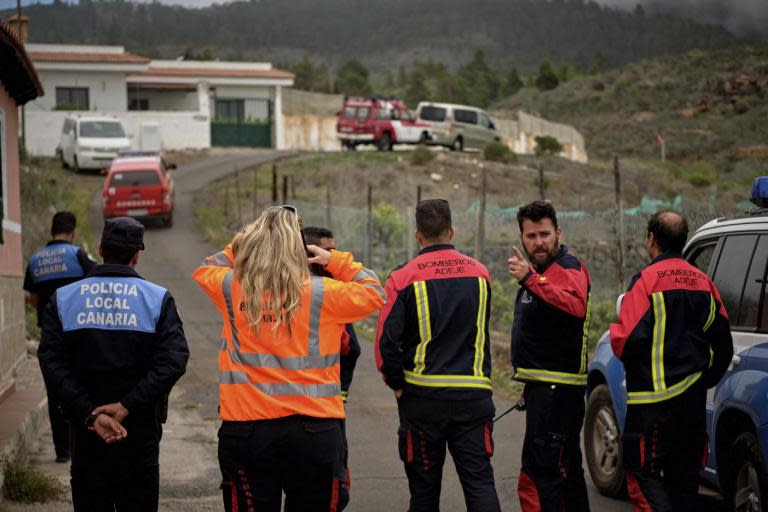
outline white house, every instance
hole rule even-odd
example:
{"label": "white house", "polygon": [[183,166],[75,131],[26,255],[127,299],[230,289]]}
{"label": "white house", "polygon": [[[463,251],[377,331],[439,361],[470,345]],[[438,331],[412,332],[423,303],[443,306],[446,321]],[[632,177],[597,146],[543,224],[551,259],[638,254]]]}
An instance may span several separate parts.
{"label": "white house", "polygon": [[64,118],[70,114],[85,111],[117,117],[122,121],[137,147],[141,147],[145,127],[152,125],[159,128],[163,149],[204,149],[213,145],[254,146],[283,148],[285,139],[282,106],[282,88],[292,86],[294,76],[267,63],[208,61],[180,61],[152,60],[129,53],[121,46],[97,46],[29,44],[27,49],[49,94],[31,103],[26,109],[27,149],[33,155],[54,156]]}

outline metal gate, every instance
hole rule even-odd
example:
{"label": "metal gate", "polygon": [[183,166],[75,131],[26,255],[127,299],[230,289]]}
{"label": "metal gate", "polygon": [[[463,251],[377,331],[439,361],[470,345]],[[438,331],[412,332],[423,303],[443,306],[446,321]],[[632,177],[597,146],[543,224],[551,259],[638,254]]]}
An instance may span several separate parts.
{"label": "metal gate", "polygon": [[214,102],[214,116],[211,125],[211,146],[271,147],[272,147],[272,102],[267,99],[216,98]]}

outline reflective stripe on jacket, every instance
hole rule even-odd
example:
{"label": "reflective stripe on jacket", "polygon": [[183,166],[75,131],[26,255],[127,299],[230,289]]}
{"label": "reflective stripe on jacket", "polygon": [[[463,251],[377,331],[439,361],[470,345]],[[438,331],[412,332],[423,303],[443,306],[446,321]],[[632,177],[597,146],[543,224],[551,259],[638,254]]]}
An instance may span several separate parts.
{"label": "reflective stripe on jacket", "polygon": [[229,245],[224,251],[208,258],[192,275],[216,307],[224,319],[219,356],[220,386],[220,417],[226,421],[241,421],[279,418],[295,414],[327,418],[344,418],[339,370],[340,344],[345,324],[360,320],[383,305],[386,297],[376,274],[354,261],[350,253],[333,250],[327,269],[335,279],[312,276],[305,284],[300,307],[295,313],[289,329],[283,324],[273,331],[274,323],[266,311],[257,329],[248,324],[239,281],[233,279],[233,254]]}
{"label": "reflective stripe on jacket", "polygon": [[387,304],[379,317],[376,351],[377,364],[388,386],[394,389],[406,388],[408,393],[431,397],[472,398],[490,396],[492,389],[490,378],[491,360],[488,326],[490,311],[490,278],[487,269],[479,262],[455,250],[450,244],[438,244],[423,249],[417,257],[392,272],[386,284]]}
{"label": "reflective stripe on jacket", "polygon": [[587,346],[590,312],[590,295],[591,279],[585,265],[562,245],[555,257],[548,265],[532,270],[521,280],[515,306],[511,351],[516,380],[579,386],[587,385]]}
{"label": "reflective stripe on jacket", "polygon": [[708,276],[675,254],[666,254],[657,258],[634,278],[622,301],[618,322],[610,325],[610,335],[613,352],[624,362],[628,404],[643,404],[660,402],[678,396],[705,375],[709,388],[717,383],[729,365],[733,350],[727,314],[717,289]]}

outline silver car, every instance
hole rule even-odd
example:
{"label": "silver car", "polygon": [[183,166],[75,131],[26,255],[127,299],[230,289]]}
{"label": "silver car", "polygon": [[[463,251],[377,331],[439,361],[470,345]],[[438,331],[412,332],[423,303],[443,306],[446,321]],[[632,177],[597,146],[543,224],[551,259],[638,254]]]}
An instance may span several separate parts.
{"label": "silver car", "polygon": [[420,102],[417,108],[418,119],[430,125],[432,129],[432,138],[428,143],[432,145],[439,145],[447,147],[455,151],[461,151],[465,148],[483,149],[488,143],[501,141],[501,136],[488,114],[481,109],[470,106],[446,103]]}

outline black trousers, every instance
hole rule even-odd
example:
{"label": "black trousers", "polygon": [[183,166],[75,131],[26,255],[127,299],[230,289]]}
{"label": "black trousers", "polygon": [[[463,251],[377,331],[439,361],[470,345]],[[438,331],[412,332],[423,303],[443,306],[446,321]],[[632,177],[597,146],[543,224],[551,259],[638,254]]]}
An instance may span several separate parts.
{"label": "black trousers", "polygon": [[59,405],[53,393],[48,393],[48,411],[56,457],[59,458],[70,458],[70,429],[69,424]]}
{"label": "black trousers", "polygon": [[623,435],[623,459],[626,472],[629,495],[637,510],[650,510],[654,512],[683,512],[696,510],[700,470],[705,466],[707,453],[706,420],[706,385],[700,381],[677,397],[654,404],[628,406]]}
{"label": "black trousers", "polygon": [[537,383],[526,383],[523,394],[526,404],[526,429],[522,454],[522,466],[518,486],[519,499],[523,512],[578,512],[590,510],[582,463],[580,444],[580,434],[585,414],[585,392],[583,387]]}
{"label": "black trousers", "polygon": [[72,451],[71,484],[75,512],[154,512],[158,511],[159,485],[159,444],[162,431],[159,424],[142,425],[137,417],[134,422],[126,419],[125,427],[128,431],[128,436],[124,441],[109,446],[93,432],[89,431],[84,427],[72,428]]}
{"label": "black trousers", "polygon": [[285,507],[286,512],[298,512],[337,511],[344,507],[339,494],[339,479],[343,464],[341,420],[337,419],[324,419],[295,415],[279,419],[241,422],[224,421],[219,431],[219,462],[223,480],[221,485],[225,512],[276,512],[281,510],[282,492],[286,494]]}
{"label": "black trousers", "polygon": [[411,396],[406,393],[398,401],[400,420],[400,427],[398,432],[400,457],[404,464],[410,491],[410,512],[439,512],[442,473],[446,454],[446,445],[452,456],[464,494],[466,507],[469,512],[496,512],[501,510],[495,486],[493,471],[490,460],[493,453],[492,421],[495,410],[491,398],[476,400],[435,400]]}

